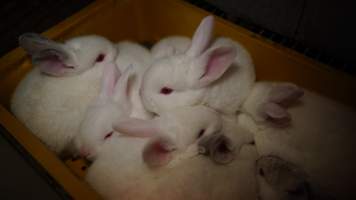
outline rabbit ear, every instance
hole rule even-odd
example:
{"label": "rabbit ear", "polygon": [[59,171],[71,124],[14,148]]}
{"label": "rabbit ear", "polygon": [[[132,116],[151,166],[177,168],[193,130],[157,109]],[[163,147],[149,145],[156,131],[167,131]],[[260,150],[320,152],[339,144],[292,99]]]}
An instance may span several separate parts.
{"label": "rabbit ear", "polygon": [[263,104],[262,109],[261,109],[265,119],[268,121],[273,123],[274,125],[278,125],[283,126],[289,123],[291,120],[290,114],[288,113],[287,109],[282,107],[279,105],[275,103],[269,102],[270,103]]}
{"label": "rabbit ear", "polygon": [[187,55],[192,56],[194,57],[199,55],[205,50],[206,50],[209,44],[213,34],[214,20],[213,16],[206,16],[201,22],[199,26],[196,30],[193,36],[191,45],[189,49],[187,51]]}
{"label": "rabbit ear", "polygon": [[193,71],[193,75],[195,79],[193,82],[194,83],[193,88],[199,88],[204,87],[219,79],[228,69],[234,61],[236,56],[236,49],[233,47],[219,47],[213,49],[206,52],[202,55],[197,58],[197,62],[191,67],[194,67]]}
{"label": "rabbit ear", "polygon": [[43,72],[50,75],[58,76],[62,75],[64,68],[73,68],[73,66],[66,66],[64,61],[71,58],[71,54],[63,46],[63,44],[50,40],[38,34],[34,33],[25,33],[19,37],[19,45],[26,50],[27,53],[32,56],[33,61],[39,68]]}
{"label": "rabbit ear", "polygon": [[99,96],[99,99],[103,100],[107,100],[108,98],[113,96],[115,86],[121,74],[120,73],[115,63],[109,63],[104,66],[102,78],[101,88]]}
{"label": "rabbit ear", "polygon": [[26,50],[27,53],[31,55],[36,55],[46,50],[52,50],[62,54],[65,57],[66,53],[61,43],[58,43],[40,35],[41,34],[31,33],[24,33],[26,34],[22,34],[19,38],[19,45]]}
{"label": "rabbit ear", "polygon": [[148,142],[144,149],[142,154],[144,162],[151,168],[156,168],[161,167],[168,164],[172,159],[173,157],[172,152],[176,151],[176,146],[170,138],[162,137],[157,137]]}
{"label": "rabbit ear", "polygon": [[278,83],[277,85],[273,86],[273,88],[270,92],[269,96],[266,103],[262,104],[260,111],[263,116],[272,123],[276,125],[284,125],[289,123],[291,119],[290,115],[287,110],[287,107],[302,97],[304,93],[302,89],[295,85],[291,83]]}
{"label": "rabbit ear", "polygon": [[130,66],[128,66],[122,74],[122,75],[116,84],[115,89],[114,87],[114,92],[113,96],[115,101],[117,101],[121,104],[124,104],[128,106],[131,106],[130,99],[130,95],[133,89],[132,87],[135,79],[133,68],[131,63]]}
{"label": "rabbit ear", "polygon": [[233,161],[234,157],[235,159],[234,150],[231,140],[224,135],[222,134],[211,134],[213,135],[206,136],[201,139],[198,144],[200,153],[201,153],[210,157],[215,163],[220,164],[227,164]]}
{"label": "rabbit ear", "polygon": [[301,88],[294,84],[290,83],[280,83],[275,86],[274,87],[270,93],[270,101],[284,106],[288,106],[296,101],[301,97],[303,96],[304,92]]}
{"label": "rabbit ear", "polygon": [[160,130],[158,125],[158,121],[154,120],[146,120],[134,118],[129,118],[127,119],[118,121],[113,124],[113,129],[116,131],[121,133],[125,135],[136,137],[150,137],[160,133]]}

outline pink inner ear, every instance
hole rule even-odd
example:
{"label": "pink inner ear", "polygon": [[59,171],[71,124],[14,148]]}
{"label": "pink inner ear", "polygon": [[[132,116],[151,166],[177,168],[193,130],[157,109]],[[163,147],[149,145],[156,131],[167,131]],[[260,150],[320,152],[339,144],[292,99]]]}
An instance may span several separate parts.
{"label": "pink inner ear", "polygon": [[272,122],[277,125],[283,125],[288,124],[291,120],[290,114],[287,112],[286,108],[284,108],[274,103],[267,103],[262,107],[262,111],[268,120]]}
{"label": "pink inner ear", "polygon": [[[208,52],[208,58],[204,58],[209,60],[208,61],[205,65],[205,69],[204,73],[200,78],[198,84],[200,87],[205,86],[218,79],[223,75],[232,64],[236,56],[236,52],[235,48],[231,47],[222,47],[215,49],[211,52]],[[207,55],[202,55],[205,56]]]}
{"label": "pink inner ear", "polygon": [[167,142],[160,139],[156,140],[155,140],[147,145],[143,151],[143,159],[147,165],[151,168],[155,168],[163,166],[169,163],[173,156],[172,155],[172,151],[174,151],[174,147],[170,144]]}
{"label": "pink inner ear", "polygon": [[56,56],[47,56],[46,58],[42,58],[35,61],[39,63],[39,68],[42,73],[53,76],[61,76],[65,74],[65,69],[74,68],[74,67],[67,66]]}
{"label": "pink inner ear", "polygon": [[280,83],[274,87],[270,94],[270,101],[276,103],[281,104],[279,105],[287,106],[295,102],[300,98],[303,96],[304,92],[302,89],[295,85],[290,83]]}
{"label": "pink inner ear", "polygon": [[104,69],[102,77],[102,83],[100,96],[103,97],[109,97],[113,95],[114,89],[117,82],[121,74],[120,73],[116,65],[112,63],[109,63],[104,66]]}

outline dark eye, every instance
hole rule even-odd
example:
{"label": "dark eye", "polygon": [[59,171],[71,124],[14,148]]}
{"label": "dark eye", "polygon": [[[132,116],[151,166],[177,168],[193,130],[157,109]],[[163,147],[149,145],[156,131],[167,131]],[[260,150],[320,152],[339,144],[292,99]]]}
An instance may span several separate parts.
{"label": "dark eye", "polygon": [[259,174],[262,176],[266,175],[265,174],[263,169],[261,167],[259,170]]}
{"label": "dark eye", "polygon": [[102,62],[104,60],[105,56],[104,54],[99,54],[95,61],[96,62]]}
{"label": "dark eye", "polygon": [[293,190],[288,190],[287,193],[292,196],[301,196],[306,194],[304,193],[307,193],[306,187],[302,184],[298,186]]}
{"label": "dark eye", "polygon": [[200,130],[200,131],[197,137],[198,138],[202,137],[205,132],[205,129],[204,129]]}
{"label": "dark eye", "polygon": [[163,87],[162,89],[161,87],[160,93],[163,94],[167,95],[173,92],[173,89],[167,87]]}
{"label": "dark eye", "polygon": [[108,133],[107,133],[104,138],[104,140],[105,140],[111,137],[113,133],[113,131],[112,131]]}

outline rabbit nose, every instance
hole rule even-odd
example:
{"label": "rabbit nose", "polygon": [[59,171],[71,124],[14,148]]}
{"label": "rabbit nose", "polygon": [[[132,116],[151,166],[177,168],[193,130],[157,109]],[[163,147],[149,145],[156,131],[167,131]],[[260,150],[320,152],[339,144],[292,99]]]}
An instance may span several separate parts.
{"label": "rabbit nose", "polygon": [[85,148],[81,148],[80,151],[80,156],[84,158],[86,158],[90,156],[90,154],[89,150]]}

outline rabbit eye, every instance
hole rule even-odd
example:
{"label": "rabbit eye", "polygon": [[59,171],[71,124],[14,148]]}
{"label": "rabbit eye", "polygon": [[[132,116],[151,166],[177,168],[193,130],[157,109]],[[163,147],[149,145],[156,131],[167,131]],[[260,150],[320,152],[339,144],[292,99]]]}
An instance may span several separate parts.
{"label": "rabbit eye", "polygon": [[292,196],[300,196],[305,195],[306,191],[306,187],[305,189],[304,185],[299,185],[298,187],[293,190],[288,190],[287,193]]}
{"label": "rabbit eye", "polygon": [[161,87],[160,93],[166,95],[167,95],[173,92],[173,89],[167,87],[163,87],[162,89]]}
{"label": "rabbit eye", "polygon": [[104,54],[99,54],[95,61],[96,62],[102,62],[104,60],[105,56]]}
{"label": "rabbit eye", "polygon": [[263,169],[261,167],[259,170],[259,174],[263,177],[265,174]]}
{"label": "rabbit eye", "polygon": [[205,129],[201,129],[197,137],[198,138],[202,137],[204,135],[205,131]]}
{"label": "rabbit eye", "polygon": [[113,131],[109,132],[109,133],[105,135],[104,140],[105,140],[111,137],[113,133]]}

